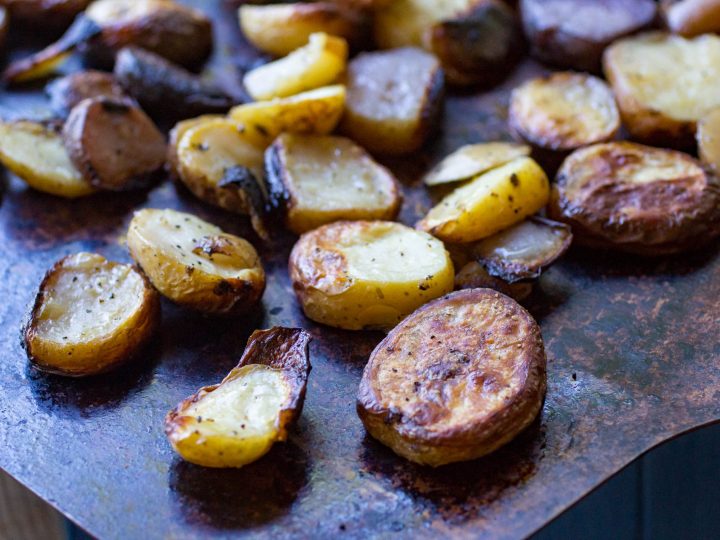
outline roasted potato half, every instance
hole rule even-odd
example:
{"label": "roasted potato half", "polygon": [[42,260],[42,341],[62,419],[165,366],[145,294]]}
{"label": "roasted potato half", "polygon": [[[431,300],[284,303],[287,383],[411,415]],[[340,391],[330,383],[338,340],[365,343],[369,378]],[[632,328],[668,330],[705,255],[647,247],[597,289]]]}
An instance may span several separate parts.
{"label": "roasted potato half", "polygon": [[299,235],[325,224],[341,220],[392,220],[397,216],[402,200],[397,181],[387,169],[376,162],[360,147],[347,138],[334,136],[315,136],[282,134],[266,152],[266,176],[271,199],[284,218],[287,228]]}
{"label": "roasted potato half", "polygon": [[705,35],[690,39],[664,33],[654,32],[623,39],[616,42],[608,48],[604,56],[604,71],[614,93],[625,125],[633,138],[650,144],[677,147],[686,147],[693,145],[697,121],[710,110],[720,106],[720,94],[714,90],[720,83],[720,37],[713,35]]}
{"label": "roasted potato half", "polygon": [[691,37],[706,33],[715,33],[720,31],[720,3],[716,0],[660,0],[660,12],[667,28],[674,33],[687,37]]}
{"label": "roasted potato half", "polygon": [[174,126],[169,133],[168,142],[168,151],[166,161],[166,166],[171,176],[175,179],[179,179],[179,142],[186,132],[204,122],[214,120],[224,120],[224,116],[220,115],[201,115],[201,116],[181,121]]}
{"label": "roasted potato half", "polygon": [[435,467],[449,463],[479,458],[509,442],[533,421],[541,409],[546,387],[546,360],[540,328],[530,314],[512,299],[489,289],[471,289],[456,292],[433,301],[414,312],[389,333],[373,352],[364,370],[358,393],[357,412],[369,434],[401,456],[416,463]]}
{"label": "roasted potato half", "polygon": [[653,148],[629,142],[619,142],[595,145],[576,151],[567,158],[558,173],[549,208],[550,217],[571,224],[576,239],[580,244],[648,255],[668,254],[701,247],[720,235],[720,186],[716,178],[707,174],[699,164],[689,156],[676,151]]}
{"label": "roasted potato half", "polygon": [[424,176],[423,180],[426,185],[431,186],[456,182],[469,179],[477,175],[507,163],[517,158],[530,155],[532,149],[527,145],[508,142],[487,142],[463,146],[445,158],[435,166]]}
{"label": "roasted potato half", "polygon": [[386,154],[400,154],[411,153],[420,147],[437,126],[442,107],[444,88],[443,72],[437,59],[432,55],[416,48],[403,48],[394,50],[359,54],[348,66],[346,111],[341,124],[342,131],[371,152]]}
{"label": "roasted potato half", "polygon": [[699,157],[703,164],[707,166],[717,177],[720,173],[720,108],[712,110],[702,117],[698,123],[696,137]]}
{"label": "roasted potato half", "polygon": [[545,77],[540,77],[527,81],[512,92],[509,110],[509,125],[516,135],[526,142],[540,149],[555,151],[567,151],[592,144],[608,141],[615,137],[620,127],[620,115],[611,90],[604,81],[591,75],[568,72],[558,72]]}
{"label": "roasted potato half", "polygon": [[307,44],[297,49],[285,57],[254,69],[245,74],[243,81],[247,93],[257,101],[289,96],[334,83],[346,68],[348,53],[348,45],[344,39],[320,32],[311,35]]}
{"label": "roasted potato half", "polygon": [[32,364],[43,371],[75,377],[92,375],[107,371],[127,361],[150,339],[159,323],[160,315],[159,296],[142,274],[132,266],[109,261],[95,253],[79,253],[62,258],[46,274],[41,284],[27,324],[23,333],[25,347]]}
{"label": "roasted potato half", "polygon": [[308,350],[309,334],[300,329],[275,327],[268,330],[256,330],[250,337],[245,351],[238,365],[217,385],[205,387],[179,404],[177,408],[168,414],[165,421],[165,432],[173,448],[185,460],[202,466],[224,468],[241,467],[255,461],[267,453],[275,442],[287,440],[288,430],[301,413],[305,395],[307,380],[311,368]]}
{"label": "roasted potato half", "polygon": [[71,110],[82,101],[89,98],[102,97],[119,100],[126,100],[130,97],[112,74],[100,71],[89,70],[73,73],[56,79],[47,85],[45,90],[50,100],[51,107],[55,113],[64,118],[68,116]]}
{"label": "roasted potato half", "polygon": [[346,221],[326,225],[303,235],[295,245],[290,256],[289,269],[293,287],[307,317],[322,324],[352,330],[371,328],[390,328],[422,304],[452,290],[454,276],[453,265],[442,243],[427,234],[396,223],[384,221]]}
{"label": "roasted potato half", "polygon": [[331,133],[338,124],[345,108],[346,90],[343,85],[332,85],[294,95],[290,97],[243,104],[235,107],[229,113],[230,118],[245,128],[244,135],[252,139],[255,144],[264,148],[270,145],[281,132],[312,135],[323,135]]}
{"label": "roasted potato half", "polygon": [[66,198],[75,198],[91,194],[96,191],[83,177],[79,170],[74,166],[63,144],[62,138],[56,125],[28,121],[0,122],[0,162],[35,190]]}
{"label": "roasted potato half", "polygon": [[606,47],[619,38],[633,33],[652,25],[656,16],[656,3],[652,0],[520,0],[519,4],[524,31],[530,43],[532,55],[541,60],[563,68],[594,72],[600,72],[602,54]]}
{"label": "roasted potato half", "polygon": [[417,224],[417,228],[428,232],[446,242],[467,243],[488,237],[521,221],[525,218],[536,213],[548,203],[550,188],[547,176],[537,163],[529,157],[522,157],[480,175],[459,187],[444,198]]}
{"label": "roasted potato half", "polygon": [[252,309],[262,296],[265,286],[265,274],[258,255],[252,245],[244,239],[224,232],[219,228],[192,215],[167,209],[143,209],[135,213],[128,230],[127,243],[131,255],[161,294],[178,304],[206,313],[235,315],[244,313]]}
{"label": "roasted potato half", "polygon": [[147,186],[163,168],[167,151],[164,137],[149,117],[138,107],[131,102],[114,98],[98,97],[84,100],[72,109],[63,128],[63,141],[72,161],[91,185],[105,190],[122,191]]}
{"label": "roasted potato half", "polygon": [[241,30],[248,41],[259,50],[274,56],[285,56],[306,44],[311,34],[320,32],[344,38],[348,43],[358,46],[369,40],[369,27],[367,17],[360,11],[349,6],[331,2],[315,2],[313,3],[287,3],[264,5],[244,4],[239,9],[239,18]]}

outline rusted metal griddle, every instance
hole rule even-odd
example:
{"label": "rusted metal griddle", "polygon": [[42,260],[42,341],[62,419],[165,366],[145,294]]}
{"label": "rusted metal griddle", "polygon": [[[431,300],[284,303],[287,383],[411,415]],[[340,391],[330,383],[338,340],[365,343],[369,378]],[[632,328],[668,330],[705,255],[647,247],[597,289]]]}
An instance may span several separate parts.
{"label": "rusted metal griddle", "polygon": [[[485,459],[433,470],[412,465],[367,437],[354,409],[356,390],[363,366],[382,334],[342,332],[313,324],[302,316],[287,279],[286,262],[293,238],[286,236],[264,245],[253,236],[245,220],[195,201],[187,192],[167,182],[146,193],[103,194],[72,203],[34,192],[6,174],[0,221],[0,466],[87,530],[104,538],[279,537],[364,537],[392,535],[409,538],[470,536],[516,538],[534,532],[651,447],[679,434],[720,419],[720,258],[716,249],[670,259],[642,260],[575,249],[544,276],[527,304],[542,326],[549,359],[547,399],[540,419],[514,442]],[[100,378],[74,381],[40,374],[29,368],[20,343],[20,323],[44,271],[57,259],[70,252],[93,249],[113,259],[128,260],[122,237],[135,207],[171,207],[193,212],[229,231],[249,237],[259,248],[270,277],[261,310],[247,319],[213,321],[164,303],[162,329],[154,346],[133,366]],[[302,326],[312,332],[312,372],[303,416],[287,444],[278,444],[263,460],[240,470],[209,470],[185,463],[173,454],[161,430],[166,411],[199,387],[218,381],[236,364],[251,330],[274,325]],[[431,204],[417,177],[435,160],[465,142],[507,138],[505,116],[509,90],[541,69],[528,61],[503,86],[483,95],[450,95],[441,135],[420,154],[388,163],[404,183],[406,198],[401,220],[412,224]],[[250,64],[257,57],[239,36],[232,2],[194,1],[215,16],[217,45],[212,68],[224,83],[236,82],[237,67]],[[42,116],[46,105],[40,89],[0,93],[0,115]],[[15,35],[12,56],[27,52],[25,40]]]}

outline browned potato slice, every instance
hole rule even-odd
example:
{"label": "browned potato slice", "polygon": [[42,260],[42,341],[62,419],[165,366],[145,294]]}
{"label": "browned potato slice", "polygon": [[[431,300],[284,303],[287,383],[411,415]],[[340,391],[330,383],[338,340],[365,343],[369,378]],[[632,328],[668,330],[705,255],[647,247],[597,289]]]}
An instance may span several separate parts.
{"label": "browned potato slice", "polygon": [[434,466],[475,459],[488,454],[511,440],[534,420],[541,408],[546,387],[546,359],[540,329],[530,314],[512,299],[490,289],[470,289],[456,292],[434,301],[419,309],[398,325],[374,350],[365,368],[358,392],[357,412],[369,433],[400,456],[420,464]]}
{"label": "browned potato slice", "polygon": [[702,162],[717,176],[720,171],[720,108],[712,110],[699,120],[696,136],[699,156]]}
{"label": "browned potato slice", "polygon": [[656,15],[656,3],[652,0],[520,0],[520,8],[524,29],[531,46],[531,53],[539,59],[561,67],[594,72],[599,72],[603,51],[608,45],[620,37],[633,33],[652,24]]}
{"label": "browned potato slice", "polygon": [[252,309],[262,296],[265,286],[265,275],[258,254],[250,243],[241,238],[224,232],[219,228],[192,215],[171,210],[143,209],[135,213],[128,230],[127,243],[131,255],[161,294],[178,304],[210,314],[242,314]]}
{"label": "browned potato slice", "polygon": [[307,43],[311,34],[321,32],[345,38],[350,44],[359,45],[367,40],[367,20],[359,11],[340,3],[326,2],[308,3],[289,3],[265,5],[242,5],[239,9],[239,17],[241,30],[250,43],[262,51],[275,56],[284,56]]}
{"label": "browned potato slice", "polygon": [[532,293],[534,282],[520,282],[510,283],[498,277],[491,276],[483,265],[476,261],[470,261],[462,266],[455,277],[455,289],[470,289],[483,288],[492,289],[508,296],[519,302],[523,301]]}
{"label": "browned potato slice", "polygon": [[135,47],[125,47],[118,52],[114,69],[115,76],[119,82],[138,102],[150,114],[164,118],[181,119],[194,117],[207,113],[220,113],[226,111],[237,101],[219,88],[154,53]]}
{"label": "browned potato slice", "polygon": [[515,89],[512,94],[509,111],[509,123],[512,130],[525,141],[542,149],[557,151],[566,151],[612,139],[620,129],[620,116],[611,90],[602,80],[590,75],[567,72],[559,72],[546,77],[535,78]]}
{"label": "browned potato slice", "polygon": [[0,0],[0,5],[9,11],[13,20],[21,24],[54,28],[69,25],[93,0]]}
{"label": "browned potato slice", "polygon": [[125,101],[101,97],[86,99],[72,109],[63,130],[63,137],[72,161],[92,185],[107,190],[119,191],[145,186],[164,165],[166,152],[166,147],[163,135],[141,109]]}
{"label": "browned potato slice", "polygon": [[90,253],[79,253],[62,258],[48,272],[42,282],[24,332],[24,343],[29,359],[41,370],[74,377],[92,375],[109,370],[127,361],[149,340],[159,323],[159,296],[141,273],[131,266],[109,261],[99,255]]}
{"label": "browned potato slice", "polygon": [[370,151],[385,154],[399,154],[410,153],[418,149],[435,129],[441,112],[444,89],[443,74],[437,59],[432,55],[415,48],[404,48],[394,50],[360,54],[348,65],[346,111],[341,125],[343,132]]}
{"label": "browned potato slice", "polygon": [[579,150],[570,155],[559,170],[550,205],[550,216],[570,224],[578,242],[590,246],[614,248],[624,251],[650,255],[668,254],[697,248],[708,243],[720,234],[720,186],[715,178],[707,174],[698,163],[689,156],[675,151],[653,148],[627,142],[596,145]]}
{"label": "browned potato slice", "polygon": [[166,157],[167,168],[171,176],[175,179],[179,179],[179,143],[184,134],[192,128],[197,126],[204,122],[212,120],[222,120],[225,118],[220,115],[203,115],[196,118],[192,118],[178,122],[171,130],[169,134],[167,159]]}
{"label": "browned potato slice", "polygon": [[466,180],[472,177],[507,163],[519,157],[529,156],[531,151],[530,147],[526,145],[506,142],[488,142],[463,146],[445,158],[426,174],[423,179],[426,185],[432,186]]}
{"label": "browned potato slice", "polygon": [[181,403],[166,416],[165,432],[174,449],[187,461],[207,467],[241,467],[254,461],[266,454],[275,442],[287,440],[288,429],[301,414],[308,376],[311,368],[308,350],[310,335],[301,329],[275,327],[268,330],[256,330],[249,338],[247,347],[238,365],[217,385],[201,388],[198,392]]}
{"label": "browned potato slice", "polygon": [[283,134],[266,152],[266,169],[268,186],[273,203],[281,212],[289,229],[298,235],[325,224],[343,219],[392,220],[397,216],[402,200],[397,181],[387,169],[377,163],[360,147],[344,137]]}
{"label": "browned potato slice", "polygon": [[689,37],[707,33],[713,33],[720,30],[720,3],[716,0],[660,0],[660,12],[667,27],[674,33]]}
{"label": "browned potato slice", "polygon": [[109,73],[91,70],[78,72],[57,79],[47,85],[46,92],[49,96],[52,109],[62,117],[66,117],[75,106],[85,99],[97,97],[104,97],[118,99],[125,99],[129,97],[114,77]]}
{"label": "browned potato slice", "polygon": [[683,147],[692,145],[696,129],[696,122],[710,110],[720,106],[720,94],[714,90],[720,85],[720,37],[713,35],[705,35],[692,39],[656,32],[628,38],[618,41],[608,48],[603,59],[605,74],[612,87],[625,125],[633,138],[652,144]]}

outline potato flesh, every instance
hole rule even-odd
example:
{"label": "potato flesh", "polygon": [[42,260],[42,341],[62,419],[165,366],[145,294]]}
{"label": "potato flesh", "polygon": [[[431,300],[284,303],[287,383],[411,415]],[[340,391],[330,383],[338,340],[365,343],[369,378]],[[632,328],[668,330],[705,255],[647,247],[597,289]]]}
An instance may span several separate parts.
{"label": "potato flesh", "polygon": [[94,188],[84,180],[81,174],[72,163],[59,134],[40,124],[24,121],[12,123],[0,123],[0,159],[2,163],[36,190],[63,197],[73,198],[88,195],[95,192]]}
{"label": "potato flesh", "polygon": [[424,183],[431,186],[468,179],[476,175],[505,164],[517,158],[530,155],[531,149],[526,145],[504,142],[490,142],[463,146],[445,158],[424,177]]}
{"label": "potato flesh", "polygon": [[85,12],[87,16],[101,26],[112,25],[120,26],[152,14],[160,8],[171,6],[175,3],[170,0],[101,0],[92,3]]}
{"label": "potato flesh", "polygon": [[538,211],[547,204],[549,197],[549,182],[544,172],[531,158],[522,157],[479,176],[453,191],[432,209],[423,220],[418,223],[418,228],[427,231],[445,241],[454,242],[470,242],[482,239],[511,226]]}
{"label": "potato flesh", "polygon": [[344,39],[321,33],[311,34],[308,44],[296,50],[284,58],[259,67],[247,73],[243,80],[247,92],[256,101],[288,96],[332,84],[345,69],[348,53],[347,43]]}
{"label": "potato flesh", "polygon": [[481,242],[474,251],[476,255],[485,258],[497,258],[529,265],[538,260],[546,259],[548,255],[556,252],[563,242],[564,236],[563,232],[547,226],[538,225],[529,219],[519,224]]}
{"label": "potato flesh", "polygon": [[271,144],[276,137],[282,133],[312,134],[323,135],[332,132],[338,124],[344,110],[347,89],[342,85],[332,85],[285,98],[245,104],[234,107],[229,113],[230,118],[245,128],[245,135],[259,146],[265,147]]}
{"label": "potato flesh", "polygon": [[720,172],[720,108],[711,111],[701,119],[698,124],[697,139],[699,156],[702,162],[706,165],[716,174]]}

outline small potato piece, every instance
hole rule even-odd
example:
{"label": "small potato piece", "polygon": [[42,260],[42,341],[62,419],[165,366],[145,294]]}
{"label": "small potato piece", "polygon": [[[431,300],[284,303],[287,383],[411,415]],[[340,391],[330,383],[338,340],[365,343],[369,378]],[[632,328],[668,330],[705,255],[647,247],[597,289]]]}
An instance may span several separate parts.
{"label": "small potato piece", "polygon": [[530,155],[531,149],[527,145],[505,142],[488,142],[463,146],[445,158],[425,175],[423,180],[426,185],[432,186],[465,180],[507,163],[517,158]]}
{"label": "small potato piece", "polygon": [[208,467],[241,467],[255,461],[267,453],[276,441],[285,441],[290,427],[301,413],[310,369],[308,346],[311,336],[301,329],[275,327],[268,330],[256,330],[249,338],[247,347],[238,365],[217,385],[201,388],[198,392],[181,403],[166,416],[165,432],[173,447],[186,461]]}
{"label": "small potato piece", "polygon": [[675,147],[687,147],[693,144],[697,121],[709,111],[720,106],[720,94],[714,90],[720,86],[720,37],[713,35],[705,35],[692,39],[656,32],[627,38],[616,42],[607,49],[603,60],[605,73],[614,93],[625,125],[634,139],[651,144]]}
{"label": "small potato piece", "polygon": [[263,5],[242,5],[239,9],[239,18],[241,30],[250,43],[261,51],[276,56],[285,56],[306,44],[311,34],[320,32],[344,38],[350,43],[358,45],[366,39],[367,24],[362,14],[357,10],[330,2],[316,2],[310,4],[298,3]]}
{"label": "small potato piece", "polygon": [[439,203],[417,224],[417,228],[428,232],[446,242],[468,243],[488,237],[519,222],[543,208],[548,203],[550,188],[548,178],[538,164],[529,157],[520,157],[502,166],[491,170],[471,180],[448,195]]}
{"label": "small potato piece", "polygon": [[654,22],[656,15],[656,3],[652,0],[520,0],[520,10],[525,33],[531,46],[531,54],[541,60],[565,68],[594,72],[600,72],[602,54],[606,47],[619,38],[633,33],[650,26]]}
{"label": "small potato piece", "polygon": [[168,139],[167,168],[173,178],[179,179],[179,159],[178,155],[179,149],[179,142],[186,132],[204,122],[212,120],[224,120],[223,115],[201,115],[201,116],[181,121],[176,124],[171,130]]}
{"label": "small potato piece", "polygon": [[63,139],[72,161],[90,184],[104,190],[121,191],[146,186],[162,168],[165,162],[166,148],[164,136],[142,110],[129,102],[105,97],[85,99],[72,109],[63,129]]}
{"label": "small potato piece", "polygon": [[62,258],[44,277],[28,322],[24,330],[24,344],[30,361],[40,370],[73,377],[92,375],[107,371],[127,361],[148,341],[159,324],[160,312],[159,296],[141,273],[131,266],[109,261],[100,255],[89,253],[80,253]]}
{"label": "small potato piece", "polygon": [[716,176],[720,173],[720,108],[717,108],[702,117],[698,124],[697,132],[696,136],[698,148],[698,153],[701,160]]}
{"label": "small potato piece", "polygon": [[714,177],[706,173],[698,163],[689,156],[675,151],[653,148],[627,142],[594,145],[577,151],[567,158],[559,170],[549,209],[551,218],[571,224],[576,239],[582,244],[594,247],[613,248],[623,251],[649,255],[669,254],[701,247],[720,235],[720,186]]}
{"label": "small potato piece", "polygon": [[394,50],[360,54],[348,65],[346,112],[341,124],[343,132],[370,151],[385,154],[401,154],[410,153],[418,149],[436,127],[442,108],[444,89],[443,73],[437,60],[434,56],[416,48],[404,48]]}
{"label": "small potato piece", "polygon": [[364,370],[358,393],[357,412],[369,434],[401,456],[416,463],[435,467],[449,463],[479,458],[506,444],[532,423],[541,408],[546,388],[546,358],[540,329],[530,314],[512,299],[490,289],[470,289],[456,292],[428,303],[403,321],[375,348]]}
{"label": "small potato piece", "polygon": [[483,265],[476,261],[470,261],[461,267],[455,277],[455,290],[483,288],[492,289],[505,295],[519,302],[523,301],[532,293],[534,281],[525,281],[513,283],[509,283],[501,278],[491,276]]}
{"label": "small potato piece", "polygon": [[63,144],[62,138],[54,126],[28,121],[0,122],[0,162],[35,190],[66,198],[75,198],[91,194],[97,191],[83,177],[73,164]]}
{"label": "small potato piece", "polygon": [[245,74],[243,81],[246,91],[256,101],[289,96],[331,84],[336,81],[346,67],[348,54],[347,42],[343,39],[322,33],[316,33],[311,35],[307,44],[283,58],[256,68]]}
{"label": "small potato piece", "polygon": [[706,33],[715,33],[720,31],[720,2],[716,0],[660,0],[660,12],[667,28],[674,33],[687,37],[691,37]]}
{"label": "small potato piece", "polygon": [[284,217],[286,226],[294,233],[301,234],[325,224],[341,220],[392,220],[397,216],[402,200],[401,194],[396,180],[388,170],[373,160],[363,149],[344,137],[326,136],[304,136],[284,134],[266,151],[266,175],[271,199]]}
{"label": "small potato piece", "polygon": [[371,328],[390,328],[422,304],[452,290],[454,275],[452,262],[442,243],[428,235],[397,223],[382,221],[354,221],[329,224],[303,235],[292,250],[289,267],[293,287],[307,317],[322,324],[352,330]]}
{"label": "small potato piece", "polygon": [[616,135],[620,127],[620,117],[612,92],[605,82],[593,76],[569,72],[559,72],[546,77],[535,78],[523,84],[512,92],[509,113],[509,123],[512,130],[523,140],[541,149],[557,151],[566,151],[593,144],[610,140]]}
{"label": "small potato piece", "polygon": [[339,122],[345,109],[346,91],[344,85],[331,85],[285,98],[279,98],[271,100],[244,104],[234,107],[229,113],[230,118],[245,128],[244,135],[252,140],[255,144],[264,148],[270,145],[280,133],[287,133],[323,135],[331,133]]}
{"label": "small potato piece", "polygon": [[178,304],[203,312],[213,314],[242,314],[252,309],[262,296],[265,286],[265,276],[258,254],[250,243],[239,237],[224,232],[219,228],[192,215],[171,210],[143,209],[135,213],[128,230],[127,243],[131,255],[161,294]]}
{"label": "small potato piece", "polygon": [[75,73],[56,79],[45,87],[50,100],[51,108],[62,117],[67,117],[72,109],[83,100],[96,97],[104,97],[122,100],[130,98],[112,74],[99,71],[88,70]]}

